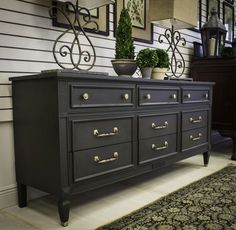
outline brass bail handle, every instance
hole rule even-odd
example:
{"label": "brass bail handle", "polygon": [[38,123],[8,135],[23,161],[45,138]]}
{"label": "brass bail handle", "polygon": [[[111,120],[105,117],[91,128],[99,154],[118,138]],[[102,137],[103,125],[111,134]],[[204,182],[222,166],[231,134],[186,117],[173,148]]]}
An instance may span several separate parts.
{"label": "brass bail handle", "polygon": [[114,152],[113,155],[113,157],[106,159],[100,160],[99,156],[95,155],[97,156],[94,156],[94,162],[98,163],[99,164],[103,164],[108,163],[113,161],[118,160],[119,155],[118,152]]}
{"label": "brass bail handle", "polygon": [[163,150],[168,148],[168,141],[165,141],[163,146],[158,147],[154,144],[152,144],[152,148],[154,151],[158,151]]}
{"label": "brass bail handle", "polygon": [[107,133],[99,133],[99,132],[96,128],[93,132],[93,135],[97,137],[104,137],[113,136],[118,134],[118,129],[119,128],[115,127],[113,128],[113,132]]}
{"label": "brass bail handle", "polygon": [[192,135],[190,135],[190,140],[195,141],[200,140],[202,136],[202,133],[198,133],[198,135],[199,136],[195,137]]}
{"label": "brass bail handle", "polygon": [[154,123],[152,123],[151,127],[152,125],[152,129],[156,129],[154,130],[159,129],[164,129],[168,128],[168,122],[166,121],[165,120],[164,125],[157,125]]}

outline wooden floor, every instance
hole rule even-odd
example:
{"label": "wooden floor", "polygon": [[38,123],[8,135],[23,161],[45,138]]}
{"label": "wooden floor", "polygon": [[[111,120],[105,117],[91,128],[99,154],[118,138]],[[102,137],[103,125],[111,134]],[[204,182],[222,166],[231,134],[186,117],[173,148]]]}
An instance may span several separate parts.
{"label": "wooden floor", "polygon": [[[63,229],[90,230],[116,219],[137,209],[190,183],[215,172],[224,167],[230,163],[236,164],[236,162],[229,160],[231,155],[231,143],[216,149],[211,153],[210,163],[208,167],[203,167],[203,160],[201,154],[177,163],[169,167],[128,180],[82,194],[73,197],[70,218],[69,226]],[[21,209],[15,206],[0,210],[0,229],[9,230],[18,230],[39,229],[46,230],[61,229],[57,211],[56,200],[50,195],[45,197],[30,201],[28,207]]]}

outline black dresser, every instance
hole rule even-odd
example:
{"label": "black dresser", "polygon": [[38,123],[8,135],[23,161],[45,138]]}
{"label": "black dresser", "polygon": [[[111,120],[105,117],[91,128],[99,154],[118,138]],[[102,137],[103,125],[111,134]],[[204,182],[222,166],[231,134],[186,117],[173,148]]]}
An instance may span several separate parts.
{"label": "black dresser", "polygon": [[86,191],[142,174],[197,154],[203,153],[204,164],[207,165],[209,160],[212,87],[214,83],[200,82],[152,80],[108,76],[104,74],[90,73],[81,73],[74,71],[59,71],[44,73],[37,75],[11,78],[13,89],[13,104],[16,174],[18,189],[19,207],[27,206],[27,185],[55,195],[58,199],[58,208],[62,226],[68,225],[70,205],[70,196],[76,193]]}

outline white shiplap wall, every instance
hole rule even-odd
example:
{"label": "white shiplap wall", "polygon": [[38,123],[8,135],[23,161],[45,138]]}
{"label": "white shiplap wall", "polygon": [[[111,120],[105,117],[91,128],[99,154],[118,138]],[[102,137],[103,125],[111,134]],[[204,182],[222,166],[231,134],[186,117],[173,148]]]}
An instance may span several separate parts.
{"label": "white shiplap wall", "polygon": [[[1,0],[0,3],[0,208],[15,203],[15,190],[14,159],[13,140],[12,117],[11,85],[8,79],[10,77],[36,73],[46,69],[54,69],[58,68],[53,59],[52,50],[53,43],[63,29],[52,26],[52,22],[49,16],[48,11],[51,1],[49,0]],[[111,75],[115,75],[110,62],[114,55],[115,40],[113,34],[113,7],[110,6],[109,22],[110,28],[110,32],[109,36],[105,36],[90,34],[90,37],[95,47],[97,55],[97,61],[92,71],[107,72]],[[193,41],[200,41],[200,37],[199,33],[188,30],[182,30],[181,33],[187,41],[186,47],[179,47],[186,61],[186,67],[185,77],[188,76],[191,57],[193,52]],[[148,47],[155,47],[166,48],[166,44],[161,45],[157,43],[157,38],[164,30],[155,26],[154,29],[154,44],[148,44],[135,42],[136,49],[136,53],[141,49]],[[202,0],[202,6],[204,12],[206,8],[205,0]]]}

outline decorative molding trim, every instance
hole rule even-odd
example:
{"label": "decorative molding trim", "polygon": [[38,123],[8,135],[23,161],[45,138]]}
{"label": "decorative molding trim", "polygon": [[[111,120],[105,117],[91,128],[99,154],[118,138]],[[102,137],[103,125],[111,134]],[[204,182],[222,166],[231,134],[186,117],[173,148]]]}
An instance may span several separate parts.
{"label": "decorative molding trim", "polygon": [[15,205],[17,205],[17,190],[16,185],[11,185],[4,187],[0,188],[0,209]]}

